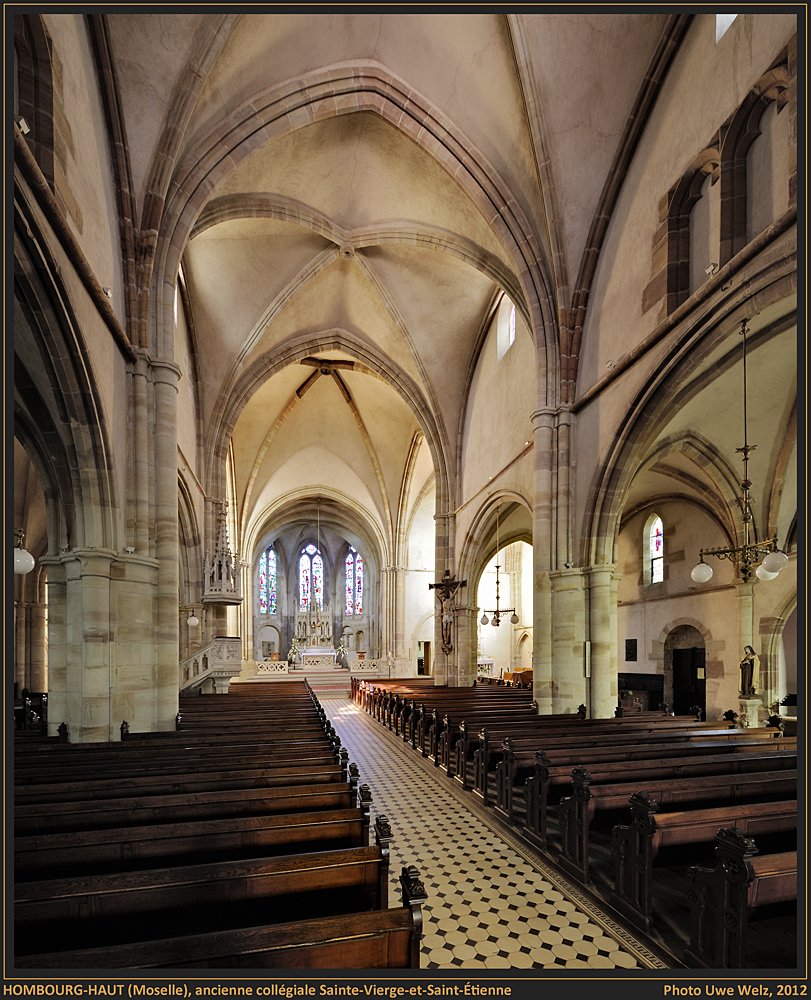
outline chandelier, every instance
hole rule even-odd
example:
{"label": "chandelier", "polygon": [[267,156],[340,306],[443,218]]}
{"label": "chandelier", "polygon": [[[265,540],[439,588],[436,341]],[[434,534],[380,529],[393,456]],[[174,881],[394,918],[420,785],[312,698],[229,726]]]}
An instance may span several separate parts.
{"label": "chandelier", "polygon": [[[499,594],[500,582],[499,575],[500,565],[497,561],[496,566],[496,598],[495,602],[496,606],[495,610],[485,609],[480,620],[482,625],[486,625],[490,623],[495,627],[500,626],[500,617],[511,614],[510,621],[513,624],[518,624],[519,620],[514,608],[500,609],[499,602]],[[498,558],[499,546],[499,514],[498,507],[496,511],[497,519],[497,535],[496,558]],[[488,614],[492,616],[492,623],[488,618]]]}
{"label": "chandelier", "polygon": [[[773,579],[788,563],[788,556],[778,548],[778,535],[762,541],[750,541],[750,528],[753,519],[752,507],[755,502],[750,495],[751,483],[748,472],[749,455],[757,446],[748,444],[747,415],[746,320],[741,321],[743,369],[743,422],[744,446],[735,450],[742,454],[743,474],[741,482],[741,496],[735,498],[741,511],[743,543],[737,546],[729,547],[701,548],[699,562],[691,572],[691,578],[698,583],[707,583],[713,577],[713,568],[704,561],[704,555],[714,556],[720,559],[727,559],[738,564],[742,581],[748,582],[753,574],[763,581]],[[762,556],[763,563],[753,568]]]}

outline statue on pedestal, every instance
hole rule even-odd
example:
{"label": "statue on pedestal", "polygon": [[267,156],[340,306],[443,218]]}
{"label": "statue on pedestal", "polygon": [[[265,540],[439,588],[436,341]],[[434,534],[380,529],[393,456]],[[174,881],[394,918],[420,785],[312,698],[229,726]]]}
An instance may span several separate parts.
{"label": "statue on pedestal", "polygon": [[745,698],[755,696],[755,683],[758,678],[759,672],[759,659],[754,650],[749,644],[744,647],[744,656],[740,663],[740,695]]}

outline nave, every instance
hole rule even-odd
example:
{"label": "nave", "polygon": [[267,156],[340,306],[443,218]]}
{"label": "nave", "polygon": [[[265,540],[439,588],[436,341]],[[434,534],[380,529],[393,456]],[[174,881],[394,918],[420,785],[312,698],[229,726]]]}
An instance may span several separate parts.
{"label": "nave", "polygon": [[414,864],[419,869],[427,894],[420,966],[426,969],[601,969],[636,970],[668,967],[650,949],[627,931],[501,825],[450,782],[444,788],[431,768],[347,698],[324,699],[325,710],[373,793],[373,813],[387,815],[393,830],[390,899],[397,899],[397,874],[404,863]]}

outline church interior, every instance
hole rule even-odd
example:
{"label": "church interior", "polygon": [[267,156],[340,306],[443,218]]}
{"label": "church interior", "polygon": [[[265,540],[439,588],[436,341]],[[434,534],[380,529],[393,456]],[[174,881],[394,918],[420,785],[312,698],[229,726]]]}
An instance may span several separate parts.
{"label": "church interior", "polygon": [[[13,619],[7,615],[18,784],[48,780],[58,752],[86,763],[140,742],[170,767],[178,733],[205,726],[230,741],[234,706],[258,706],[323,713],[375,797],[371,837],[384,838],[383,806],[396,832],[389,907],[425,888],[422,968],[674,969],[704,960],[615,910],[581,878],[494,818],[486,770],[476,800],[451,762],[450,724],[431,737],[414,699],[459,721],[495,705],[527,727],[580,724],[619,731],[648,719],[768,735],[772,764],[803,731],[798,673],[797,456],[797,14],[647,11],[528,13],[173,12],[137,7],[115,12],[12,11],[13,63],[13,489],[5,504],[14,539]],[[492,905],[460,914],[442,880],[458,879],[467,851],[452,865],[430,853],[437,836],[459,844],[473,827],[488,872],[513,856]],[[20,842],[45,829],[21,821],[34,804],[20,793]],[[463,825],[446,830],[440,816],[471,808]]]}

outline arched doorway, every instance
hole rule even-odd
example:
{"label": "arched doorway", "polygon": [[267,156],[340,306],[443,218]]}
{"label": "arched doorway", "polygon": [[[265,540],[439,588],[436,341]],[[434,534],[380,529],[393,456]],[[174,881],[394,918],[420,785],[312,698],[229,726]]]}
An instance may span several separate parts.
{"label": "arched doorway", "polygon": [[702,717],[706,717],[706,686],[705,671],[706,657],[704,637],[698,629],[690,625],[680,625],[670,632],[665,641],[664,671],[665,675],[664,685],[665,701],[676,715],[690,714],[692,708],[697,705],[700,709]]}

